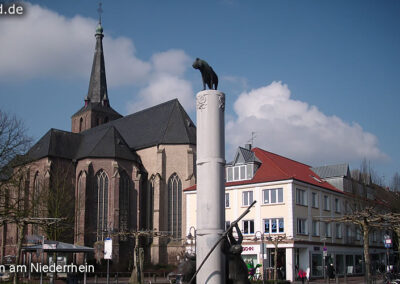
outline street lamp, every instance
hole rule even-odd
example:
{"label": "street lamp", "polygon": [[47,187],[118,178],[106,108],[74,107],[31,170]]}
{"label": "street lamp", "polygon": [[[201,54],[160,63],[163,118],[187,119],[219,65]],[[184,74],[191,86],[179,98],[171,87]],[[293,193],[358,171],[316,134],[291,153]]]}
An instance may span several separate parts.
{"label": "street lamp", "polygon": [[265,271],[265,267],[264,250],[264,233],[257,231],[255,234],[254,241],[256,241],[258,240],[257,233],[261,234],[260,235],[261,241],[261,249],[262,267],[262,271],[263,281],[262,283],[264,284],[265,282],[266,275]]}
{"label": "street lamp", "polygon": [[325,280],[326,278],[326,263],[327,251],[326,244],[327,238],[325,233],[325,236],[321,239],[323,242],[323,260],[322,258],[323,262],[323,276]]}
{"label": "street lamp", "polygon": [[[191,253],[193,253],[193,238],[195,241],[195,248],[194,252],[196,253],[196,230],[194,226],[191,226],[189,229],[189,234],[187,236],[188,239],[191,240]],[[192,236],[191,230],[192,232],[192,228],[194,233]]]}

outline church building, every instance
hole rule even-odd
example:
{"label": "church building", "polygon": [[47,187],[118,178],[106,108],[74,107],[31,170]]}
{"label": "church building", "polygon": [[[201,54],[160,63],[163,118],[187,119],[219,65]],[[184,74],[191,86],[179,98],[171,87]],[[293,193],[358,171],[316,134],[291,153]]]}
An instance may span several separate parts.
{"label": "church building", "polygon": [[[146,261],[156,264],[174,263],[183,248],[185,231],[185,201],[182,197],[182,189],[195,185],[196,135],[196,127],[177,99],[160,104],[124,117],[111,107],[107,86],[105,64],[102,40],[104,35],[100,22],[95,32],[96,44],[88,92],[84,99],[84,104],[71,118],[71,132],[54,129],[50,129],[30,150],[28,154],[31,160],[26,185],[30,194],[40,191],[40,187],[51,182],[55,169],[60,168],[64,169],[73,185],[75,218],[73,242],[79,245],[93,246],[96,242],[101,241],[111,234],[113,241],[113,262],[125,265],[132,254],[134,241],[122,233],[148,230],[156,233],[140,242],[145,249]],[[26,234],[31,235],[40,234],[34,226],[29,225]],[[13,253],[8,241],[3,255]]]}

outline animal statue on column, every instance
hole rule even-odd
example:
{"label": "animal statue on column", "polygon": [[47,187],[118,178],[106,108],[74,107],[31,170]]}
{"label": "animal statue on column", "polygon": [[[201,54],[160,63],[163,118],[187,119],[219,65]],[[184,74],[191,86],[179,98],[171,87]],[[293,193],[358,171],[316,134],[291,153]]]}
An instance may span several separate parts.
{"label": "animal statue on column", "polygon": [[198,58],[197,57],[192,66],[194,69],[198,69],[201,72],[203,84],[203,90],[207,89],[206,88],[206,85],[211,89],[217,90],[218,84],[218,77],[210,65],[205,61],[201,59]]}

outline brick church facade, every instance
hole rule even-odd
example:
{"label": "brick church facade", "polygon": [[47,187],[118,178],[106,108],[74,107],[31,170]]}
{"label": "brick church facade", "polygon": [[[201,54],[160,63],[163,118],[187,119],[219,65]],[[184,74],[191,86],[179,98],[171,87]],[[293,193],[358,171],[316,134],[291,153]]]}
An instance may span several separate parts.
{"label": "brick church facade", "polygon": [[[28,153],[30,159],[29,172],[26,176],[26,190],[32,195],[51,182],[56,169],[63,169],[67,179],[72,185],[75,218],[73,235],[69,241],[79,245],[93,246],[95,242],[102,241],[111,231],[113,240],[113,259],[115,263],[126,264],[131,256],[134,242],[120,233],[146,230],[157,232],[159,236],[142,239],[141,244],[145,249],[146,261],[155,264],[164,264],[176,262],[178,254],[182,252],[185,235],[185,201],[182,197],[182,189],[195,185],[196,136],[196,127],[177,99],[172,100],[127,116],[122,116],[111,107],[108,95],[102,39],[103,30],[100,23],[96,30],[96,46],[90,79],[88,94],[84,98],[84,105],[71,117],[71,132],[51,129],[32,147]],[[0,230],[4,244],[2,255],[15,254],[16,229],[10,224]],[[40,235],[35,226],[28,225],[26,235]]]}

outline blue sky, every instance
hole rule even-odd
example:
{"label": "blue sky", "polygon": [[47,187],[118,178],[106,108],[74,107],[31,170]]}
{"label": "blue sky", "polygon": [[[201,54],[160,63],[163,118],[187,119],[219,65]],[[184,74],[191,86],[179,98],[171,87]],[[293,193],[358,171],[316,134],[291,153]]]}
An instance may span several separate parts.
{"label": "blue sky", "polygon": [[[177,97],[195,121],[194,96],[202,87],[199,72],[190,67],[196,56],[207,60],[220,78],[219,89],[227,94],[226,124],[227,160],[231,159],[235,148],[249,141],[252,132],[256,133],[254,145],[314,166],[338,163],[350,163],[352,169],[358,168],[364,157],[387,183],[400,168],[399,140],[400,72],[400,0],[372,1],[368,0],[334,1],[321,0],[285,1],[240,1],[232,0],[210,1],[107,1],[103,2],[104,47],[110,104],[123,115]],[[0,87],[1,109],[16,114],[25,121],[30,135],[37,140],[50,128],[70,130],[70,116],[80,108],[87,92],[95,41],[94,34],[97,22],[97,1],[30,1],[25,4],[25,15],[21,17],[0,16]]]}

